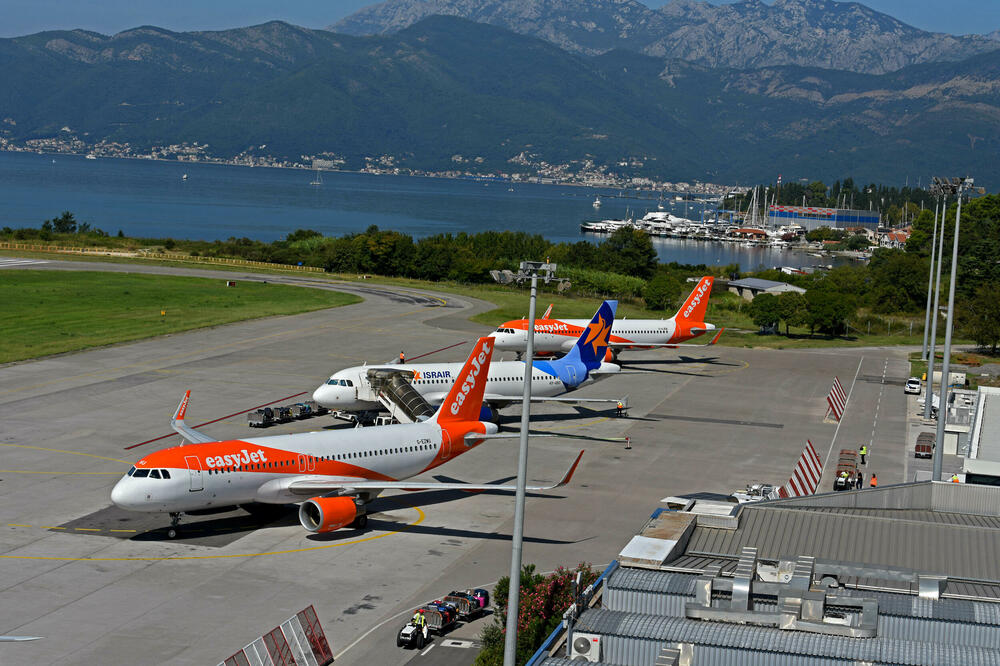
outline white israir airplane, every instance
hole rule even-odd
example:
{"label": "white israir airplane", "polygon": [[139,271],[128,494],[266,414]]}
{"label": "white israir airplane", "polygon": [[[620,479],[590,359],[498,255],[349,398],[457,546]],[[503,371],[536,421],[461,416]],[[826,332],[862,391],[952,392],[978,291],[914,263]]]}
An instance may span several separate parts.
{"label": "white israir airplane", "polygon": [[[682,344],[686,341],[717,329],[714,325],[704,322],[705,315],[714,279],[710,276],[704,276],[698,283],[674,317],[667,319],[615,320],[608,341],[609,352],[607,361],[616,361],[619,353],[625,349],[673,348],[683,346],[705,346]],[[586,320],[573,319],[561,320],[548,318],[551,306],[544,318],[534,320],[534,353],[555,353],[567,351],[587,324]],[[523,353],[526,348],[528,319],[521,319],[504,322],[490,336],[496,339],[496,349]],[[724,329],[720,329],[708,344],[716,344]]]}
{"label": "white israir airplane", "polygon": [[[428,420],[417,423],[272,436],[239,440],[216,441],[183,423],[190,391],[185,395],[171,423],[175,430],[195,444],[172,447],[151,453],[136,463],[111,491],[112,503],[126,510],[169,513],[172,519],[168,535],[173,539],[182,512],[256,503],[275,504],[301,503],[298,518],[307,531],[323,533],[348,525],[362,529],[367,523],[365,505],[387,489],[426,490],[517,490],[514,485],[410,482],[401,481],[434,468],[494,437],[501,437],[495,424],[478,420],[493,349],[493,340],[480,337],[441,406]],[[528,488],[535,491],[552,489],[568,483],[581,458],[582,451],[564,477],[557,484]]]}
{"label": "white israir airplane", "polygon": [[[370,411],[386,408],[392,409],[392,405],[380,401],[388,379],[393,375],[403,378],[430,405],[441,404],[451,384],[461,369],[460,363],[415,364],[357,366],[338,371],[314,391],[313,400],[326,407],[343,412]],[[589,382],[620,372],[619,365],[603,361],[608,349],[608,338],[613,326],[617,301],[605,301],[590,322],[583,321],[576,336],[569,342],[564,357],[550,361],[534,361],[532,376],[532,401],[583,402],[616,402],[617,399],[556,398]],[[490,366],[485,387],[484,404],[480,419],[497,420],[497,410],[514,402],[521,403],[526,364],[521,361],[497,361]]]}

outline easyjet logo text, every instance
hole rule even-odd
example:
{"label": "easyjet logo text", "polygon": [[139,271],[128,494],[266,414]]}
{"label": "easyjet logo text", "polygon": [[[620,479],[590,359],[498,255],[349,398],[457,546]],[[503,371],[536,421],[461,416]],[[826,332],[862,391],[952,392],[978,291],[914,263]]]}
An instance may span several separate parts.
{"label": "easyjet logo text", "polygon": [[546,332],[569,331],[569,325],[562,323],[552,323],[548,324],[535,324],[534,328],[535,332]]}
{"label": "easyjet logo text", "polygon": [[709,287],[708,281],[706,280],[701,283],[694,294],[689,303],[687,309],[686,307],[682,314],[686,319],[701,301]]}
{"label": "easyjet logo text", "polygon": [[489,344],[484,342],[479,354],[471,359],[471,367],[466,377],[462,380],[462,384],[449,408],[452,414],[456,415],[470,392],[475,386],[478,377],[486,360],[487,356],[491,349]]}
{"label": "easyjet logo text", "polygon": [[240,453],[221,456],[212,456],[206,457],[206,463],[209,468],[222,467],[239,467],[246,464],[261,462],[268,462],[263,450],[259,449],[253,452],[249,452],[244,448]]}

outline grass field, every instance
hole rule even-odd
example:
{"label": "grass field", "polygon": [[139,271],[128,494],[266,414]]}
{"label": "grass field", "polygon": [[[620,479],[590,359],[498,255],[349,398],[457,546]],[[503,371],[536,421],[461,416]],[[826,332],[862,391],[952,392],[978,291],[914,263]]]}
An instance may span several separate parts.
{"label": "grass field", "polygon": [[[776,349],[795,348],[920,345],[923,334],[903,335],[901,325],[895,334],[868,334],[854,329],[848,337],[817,334],[810,336],[807,328],[793,327],[790,335],[761,335],[750,318],[746,302],[734,294],[712,294],[706,317],[707,321],[727,329],[718,344],[726,346],[772,348]],[[471,317],[476,322],[493,327],[506,320],[526,317],[529,291],[526,287],[514,288],[490,284],[476,285],[374,276],[366,282],[432,290],[461,295],[492,302],[497,308]],[[540,288],[537,305],[539,318],[550,303],[554,303],[553,316],[568,318],[589,318],[596,310],[602,299],[591,297],[560,294]],[[218,270],[223,277],[227,271],[247,271],[246,267],[233,267],[166,260],[55,255],[59,260],[196,267],[200,269]],[[638,302],[620,302],[617,317],[646,318],[669,318],[676,310],[662,311],[647,310]],[[53,259],[53,254],[0,250],[0,256],[34,256]],[[354,281],[358,276],[311,273],[309,278]],[[289,273],[285,271],[254,268],[255,273]],[[956,340],[955,344],[967,344],[967,340]]]}
{"label": "grass field", "polygon": [[0,272],[0,291],[3,295],[3,315],[0,319],[0,362],[8,362],[272,315],[285,315],[355,303],[362,299],[353,295],[322,290],[240,281],[235,287],[226,287],[225,274],[216,279],[113,273],[10,270]]}

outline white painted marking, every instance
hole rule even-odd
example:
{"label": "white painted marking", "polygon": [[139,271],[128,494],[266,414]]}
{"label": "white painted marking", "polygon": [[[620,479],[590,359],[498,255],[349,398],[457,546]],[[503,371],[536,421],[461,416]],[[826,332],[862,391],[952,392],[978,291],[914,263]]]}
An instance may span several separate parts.
{"label": "white painted marking", "polygon": [[0,258],[0,268],[19,265],[44,264],[49,262],[42,260],[21,259],[14,258]]}
{"label": "white painted marking", "polygon": [[441,644],[443,647],[466,648],[470,648],[474,646],[474,643],[470,641],[453,639],[444,640]]}
{"label": "white painted marking", "polygon": [[420,656],[424,656],[436,645],[432,642],[427,648],[420,653]]}

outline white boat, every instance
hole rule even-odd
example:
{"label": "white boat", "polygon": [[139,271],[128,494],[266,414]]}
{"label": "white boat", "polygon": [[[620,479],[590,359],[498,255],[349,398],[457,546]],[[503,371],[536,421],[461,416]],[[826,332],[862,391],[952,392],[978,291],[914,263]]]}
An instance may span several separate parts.
{"label": "white boat", "polygon": [[186,173],[182,175],[182,180],[185,181],[188,179],[188,175]]}
{"label": "white boat", "polygon": [[309,184],[312,186],[319,186],[323,184],[321,172],[319,169],[316,169],[314,178]]}
{"label": "white boat", "polygon": [[599,196],[597,196],[592,204],[595,209],[600,208],[601,204],[601,200],[600,200]]}
{"label": "white boat", "polygon": [[93,154],[87,154],[85,157],[85,159],[90,160],[95,160],[98,158]]}

